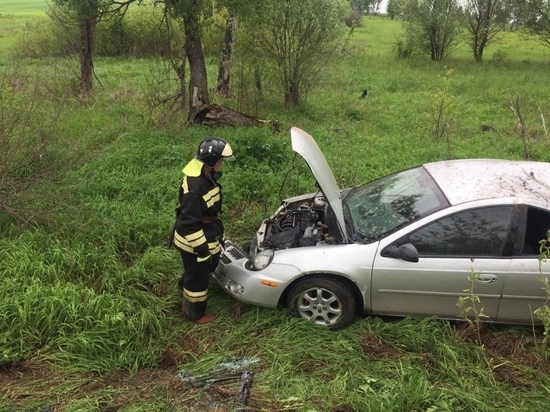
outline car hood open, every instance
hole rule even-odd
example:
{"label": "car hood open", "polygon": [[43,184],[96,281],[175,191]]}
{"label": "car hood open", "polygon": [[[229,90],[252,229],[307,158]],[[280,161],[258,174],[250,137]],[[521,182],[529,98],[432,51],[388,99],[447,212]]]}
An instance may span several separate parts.
{"label": "car hood open", "polygon": [[308,164],[335,216],[337,221],[342,239],[346,239],[345,223],[342,203],[340,195],[340,190],[328,164],[323,154],[314,139],[306,132],[296,127],[291,127],[292,150],[301,155]]}

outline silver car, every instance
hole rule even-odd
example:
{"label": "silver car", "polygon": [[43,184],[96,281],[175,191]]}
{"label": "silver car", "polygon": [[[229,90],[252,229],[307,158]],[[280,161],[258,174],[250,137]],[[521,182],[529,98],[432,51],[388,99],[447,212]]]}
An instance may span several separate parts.
{"label": "silver car", "polygon": [[507,323],[533,323],[533,311],[545,304],[546,296],[541,279],[549,275],[548,265],[539,263],[539,241],[545,238],[550,225],[550,164],[541,162],[478,159],[435,162],[399,172],[351,189],[340,190],[322,153],[312,137],[299,128],[291,128],[292,148],[306,160],[322,191],[285,199],[272,216],[264,220],[246,251],[229,241],[213,279],[229,294],[241,302],[271,308],[287,306],[292,316],[299,316],[334,330],[346,327],[360,313],[407,316],[437,316],[451,320],[464,316],[456,302],[472,288],[488,321]]}

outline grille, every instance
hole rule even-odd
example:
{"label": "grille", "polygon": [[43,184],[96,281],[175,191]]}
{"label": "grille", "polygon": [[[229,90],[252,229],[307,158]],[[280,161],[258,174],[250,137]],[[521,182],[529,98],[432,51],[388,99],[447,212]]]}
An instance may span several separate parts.
{"label": "grille", "polygon": [[223,253],[220,258],[223,264],[226,265],[230,263],[231,263],[231,259],[224,253]]}
{"label": "grille", "polygon": [[246,254],[242,251],[238,249],[235,247],[230,247],[227,252],[233,257],[236,259],[241,259],[246,257]]}

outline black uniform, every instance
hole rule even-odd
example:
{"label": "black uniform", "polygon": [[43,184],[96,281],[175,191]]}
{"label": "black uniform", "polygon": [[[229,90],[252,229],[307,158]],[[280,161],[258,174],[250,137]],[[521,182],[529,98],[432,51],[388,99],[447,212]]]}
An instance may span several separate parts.
{"label": "black uniform", "polygon": [[207,302],[207,295],[210,273],[215,270],[218,264],[221,250],[220,241],[223,241],[223,226],[219,218],[222,206],[222,189],[217,180],[222,176],[220,172],[207,176],[202,170],[203,163],[195,158],[183,169],[184,175],[183,181],[179,191],[179,204],[173,239],[173,244],[181,253],[184,269],[184,274],[178,285],[183,288],[183,303],[182,307],[184,316],[192,320],[201,319],[205,314]]}

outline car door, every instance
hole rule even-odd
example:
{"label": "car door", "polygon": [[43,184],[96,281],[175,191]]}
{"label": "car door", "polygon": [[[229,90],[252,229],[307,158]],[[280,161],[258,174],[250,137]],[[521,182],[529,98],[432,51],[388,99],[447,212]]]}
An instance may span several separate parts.
{"label": "car door", "polygon": [[[482,307],[484,314],[495,320],[497,316],[500,299],[510,264],[510,256],[513,245],[510,234],[510,227],[514,207],[510,206],[489,206],[459,211],[438,218],[423,226],[412,230],[388,246],[410,243],[417,249],[419,256],[418,262],[410,262],[400,259],[384,256],[383,241],[374,262],[372,280],[371,295],[373,312],[383,314],[414,315],[436,315],[448,318],[456,318],[460,316],[460,309],[457,304],[459,297],[467,295],[470,290],[482,300],[476,307],[479,312]],[[477,274],[477,280],[470,282],[469,278],[473,271]]]}
{"label": "car door", "polygon": [[545,303],[547,298],[542,282],[543,278],[550,278],[550,262],[539,262],[539,242],[547,237],[546,233],[550,226],[550,212],[541,208],[529,206],[524,206],[522,215],[518,222],[518,237],[503,291],[501,302],[498,313],[498,321],[507,322],[513,322],[530,323],[538,320],[534,311]]}

